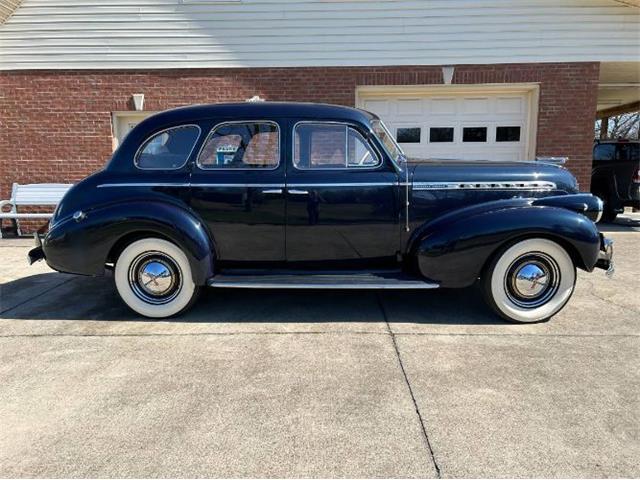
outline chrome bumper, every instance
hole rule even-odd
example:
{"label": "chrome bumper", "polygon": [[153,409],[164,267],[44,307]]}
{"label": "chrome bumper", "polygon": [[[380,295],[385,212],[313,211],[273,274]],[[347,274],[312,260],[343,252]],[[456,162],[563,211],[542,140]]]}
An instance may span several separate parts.
{"label": "chrome bumper", "polygon": [[600,268],[606,270],[606,275],[610,277],[614,274],[615,268],[613,258],[613,240],[608,239],[601,235],[601,245],[597,261],[595,267]]}
{"label": "chrome bumper", "polygon": [[42,243],[38,233],[36,232],[34,236],[36,247],[32,249],[28,252],[28,261],[30,265],[41,260],[45,258],[45,255],[42,247]]}

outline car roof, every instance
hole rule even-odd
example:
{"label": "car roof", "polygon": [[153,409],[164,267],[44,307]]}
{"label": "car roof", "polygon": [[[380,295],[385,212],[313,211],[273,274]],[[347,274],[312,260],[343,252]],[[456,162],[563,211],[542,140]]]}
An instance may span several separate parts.
{"label": "car roof", "polygon": [[210,118],[231,119],[238,117],[250,118],[256,120],[267,120],[287,117],[321,119],[337,119],[365,123],[378,118],[372,113],[356,108],[338,105],[296,102],[273,102],[259,101],[254,102],[207,104],[181,107],[161,112],[146,119],[156,124],[172,124]]}

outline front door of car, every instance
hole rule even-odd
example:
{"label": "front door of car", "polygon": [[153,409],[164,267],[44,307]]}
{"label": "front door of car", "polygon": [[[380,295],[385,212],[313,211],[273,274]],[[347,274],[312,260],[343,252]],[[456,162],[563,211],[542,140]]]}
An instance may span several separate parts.
{"label": "front door of car", "polygon": [[285,260],[285,234],[284,157],[281,134],[284,130],[277,122],[261,120],[234,121],[218,123],[212,127],[202,146],[191,175],[191,205],[206,223],[214,239],[219,263],[256,267],[262,262],[281,262]]}
{"label": "front door of car", "polygon": [[289,266],[309,267],[326,269],[386,266],[394,264],[400,243],[398,177],[393,165],[387,163],[382,155],[357,126],[336,122],[302,121],[292,126],[292,138],[288,145],[290,152],[287,164],[287,206],[286,255]]}

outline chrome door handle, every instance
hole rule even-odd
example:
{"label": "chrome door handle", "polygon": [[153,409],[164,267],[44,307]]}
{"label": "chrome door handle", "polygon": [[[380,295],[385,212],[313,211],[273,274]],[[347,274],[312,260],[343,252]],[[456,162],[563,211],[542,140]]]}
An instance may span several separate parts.
{"label": "chrome door handle", "polygon": [[293,195],[307,195],[310,193],[306,190],[290,189],[288,189],[288,193],[292,194]]}
{"label": "chrome door handle", "polygon": [[282,194],[284,190],[280,189],[266,189],[261,191],[264,194]]}

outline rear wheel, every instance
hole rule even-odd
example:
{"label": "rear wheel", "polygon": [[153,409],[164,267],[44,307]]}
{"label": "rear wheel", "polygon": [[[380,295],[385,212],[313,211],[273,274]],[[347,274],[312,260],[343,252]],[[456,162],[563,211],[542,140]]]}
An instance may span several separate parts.
{"label": "rear wheel", "polygon": [[134,311],[144,316],[152,318],[164,318],[179,314],[191,306],[197,298],[199,288],[193,282],[189,261],[183,251],[173,243],[157,238],[146,238],[132,243],[125,248],[116,261],[114,274],[116,287],[123,301]]}
{"label": "rear wheel", "polygon": [[507,320],[519,323],[531,323],[547,320],[561,310],[568,301],[574,290],[576,278],[576,270],[572,259],[563,247],[551,240],[540,238],[533,238],[520,241],[502,250],[490,263],[485,274],[481,280],[485,299],[494,311]]}

